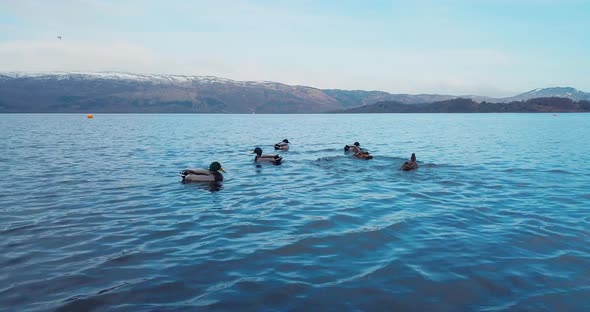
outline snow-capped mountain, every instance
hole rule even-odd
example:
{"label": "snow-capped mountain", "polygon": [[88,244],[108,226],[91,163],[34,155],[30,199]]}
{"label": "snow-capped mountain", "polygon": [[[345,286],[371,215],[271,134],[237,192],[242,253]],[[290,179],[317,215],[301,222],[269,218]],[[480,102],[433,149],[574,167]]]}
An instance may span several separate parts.
{"label": "snow-capped mountain", "polygon": [[111,72],[74,72],[28,73],[10,72],[0,74],[0,112],[196,112],[231,113],[315,113],[331,111],[386,100],[395,100],[405,103],[412,104],[455,98],[447,95],[422,95],[392,94],[376,91],[323,90],[306,86],[295,86],[269,81],[240,81],[210,76],[142,74]]}
{"label": "snow-capped mountain", "polygon": [[37,73],[13,73],[0,73],[0,111],[39,112],[191,112],[218,113],[247,113],[254,112],[277,113],[298,113],[321,112],[342,107],[338,101],[326,95],[319,89],[301,86],[291,86],[274,82],[236,81],[229,79],[207,76],[165,75],[106,72],[98,73],[75,72]]}
{"label": "snow-capped mountain", "polygon": [[[340,110],[385,101],[390,101],[405,104],[423,104],[451,100],[459,97],[451,95],[425,94],[414,95],[408,94],[392,94],[380,91],[321,89],[305,86],[296,86],[268,81],[239,81],[211,76],[146,74],[111,72],[68,72],[34,73],[7,72],[0,74],[0,112],[121,112],[236,113],[316,113]],[[478,96],[463,96],[479,102],[483,101],[504,103],[542,97],[565,97],[576,101],[590,99],[590,94],[571,88],[548,88],[534,90],[512,97],[498,99]]]}
{"label": "snow-capped mountain", "polygon": [[156,84],[175,84],[208,83],[215,83],[238,84],[244,85],[253,84],[273,84],[273,82],[239,81],[211,76],[181,75],[151,74],[143,74],[119,72],[34,72],[30,73],[16,72],[8,72],[4,73],[0,73],[0,77],[3,76],[13,78],[45,79],[66,80],[108,80],[134,82],[146,82]]}
{"label": "snow-capped mountain", "polygon": [[503,102],[520,101],[524,101],[535,98],[557,97],[562,98],[568,98],[575,101],[586,100],[590,100],[590,93],[586,93],[571,87],[553,87],[551,88],[541,88],[532,90],[512,97],[501,99],[499,99]]}

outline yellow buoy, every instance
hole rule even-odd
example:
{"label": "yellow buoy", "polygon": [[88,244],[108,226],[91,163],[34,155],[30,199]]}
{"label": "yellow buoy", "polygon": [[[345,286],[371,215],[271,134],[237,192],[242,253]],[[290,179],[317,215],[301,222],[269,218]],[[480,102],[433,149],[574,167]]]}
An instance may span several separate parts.
{"label": "yellow buoy", "polygon": [[92,119],[94,116],[92,114],[88,114],[87,117],[88,119]]}

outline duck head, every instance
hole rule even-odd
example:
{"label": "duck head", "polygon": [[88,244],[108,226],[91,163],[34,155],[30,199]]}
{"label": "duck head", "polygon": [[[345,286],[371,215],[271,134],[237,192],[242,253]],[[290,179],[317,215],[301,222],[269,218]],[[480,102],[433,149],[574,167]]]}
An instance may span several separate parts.
{"label": "duck head", "polygon": [[416,162],[416,158],[415,153],[412,153],[411,158],[411,162]]}
{"label": "duck head", "polygon": [[258,154],[256,155],[260,157],[262,154],[262,149],[260,147],[256,147],[252,153],[256,154]]}
{"label": "duck head", "polygon": [[281,142],[287,143],[291,143],[286,139],[285,139]]}
{"label": "duck head", "polygon": [[354,142],[354,146],[359,147],[360,147],[360,143],[358,142]]}
{"label": "duck head", "polygon": [[221,166],[219,162],[212,162],[210,165],[209,169],[211,172],[215,172],[220,171],[225,173],[226,172]]}

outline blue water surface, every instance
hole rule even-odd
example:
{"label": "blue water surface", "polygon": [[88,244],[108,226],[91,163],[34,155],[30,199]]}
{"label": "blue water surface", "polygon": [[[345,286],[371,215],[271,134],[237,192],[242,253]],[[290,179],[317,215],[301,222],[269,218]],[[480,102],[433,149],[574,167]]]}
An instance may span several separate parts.
{"label": "blue water surface", "polygon": [[[590,311],[590,114],[398,114],[352,115],[97,115],[91,120],[84,115],[41,114],[37,115],[0,115],[0,311],[255,311],[278,310],[303,311]],[[205,184],[182,184],[178,172],[186,167],[203,168],[218,160],[226,170],[225,179],[217,189]],[[271,154],[273,144],[287,138],[292,144],[282,165],[255,165],[251,152],[256,145]],[[376,158],[366,161],[353,159],[341,149],[357,140]],[[398,168],[415,152],[421,168],[407,173]]]}

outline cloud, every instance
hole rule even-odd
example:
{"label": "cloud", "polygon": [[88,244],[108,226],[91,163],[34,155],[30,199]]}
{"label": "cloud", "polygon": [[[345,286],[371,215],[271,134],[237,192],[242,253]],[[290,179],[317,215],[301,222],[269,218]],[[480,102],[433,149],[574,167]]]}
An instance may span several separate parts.
{"label": "cloud", "polygon": [[92,41],[70,40],[66,38],[60,40],[56,39],[50,40],[24,40],[0,42],[0,71],[22,71],[26,72],[43,71],[123,71],[143,73],[222,75],[230,74],[237,71],[235,66],[214,58],[209,59],[189,58],[178,58],[163,55],[143,45],[124,41]]}
{"label": "cloud", "polygon": [[212,57],[212,51],[200,54],[196,48],[193,53],[184,53],[173,55],[156,51],[141,44],[121,40],[113,41],[97,41],[71,40],[66,38],[62,40],[21,40],[0,42],[0,70],[33,72],[40,71],[119,71],[145,73],[211,75],[240,80],[269,80],[292,84],[307,85],[324,88],[377,89],[393,92],[418,93],[443,93],[458,94],[475,93],[501,95],[508,93],[480,82],[487,80],[488,72],[474,69],[509,66],[513,60],[500,52],[489,50],[392,51],[387,49],[356,48],[338,56],[332,48],[298,49],[296,45],[286,45],[271,51],[276,56],[264,55],[257,57],[230,57],[223,55]]}

